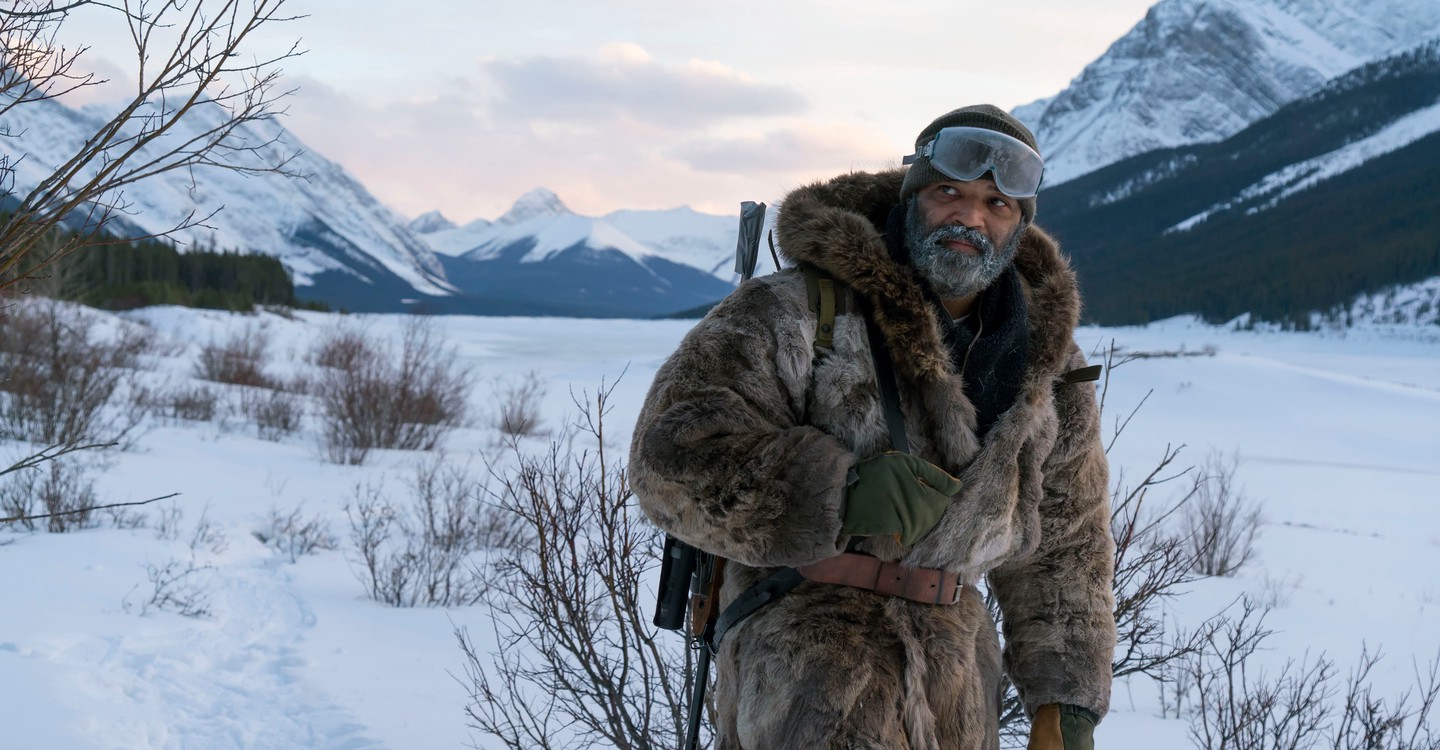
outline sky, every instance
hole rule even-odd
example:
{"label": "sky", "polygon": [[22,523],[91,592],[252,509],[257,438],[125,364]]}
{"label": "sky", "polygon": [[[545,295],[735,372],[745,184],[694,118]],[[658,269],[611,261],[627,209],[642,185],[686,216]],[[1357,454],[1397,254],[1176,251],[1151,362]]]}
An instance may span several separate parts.
{"label": "sky", "polygon": [[[581,2],[550,0],[410,3],[402,15],[393,0],[289,0],[284,8],[306,17],[268,29],[270,48],[298,38],[306,53],[284,64],[286,84],[297,88],[282,122],[310,149],[340,163],[382,201],[407,218],[436,208],[457,223],[498,217],[521,193],[548,186],[579,214],[598,215],[619,209],[661,209],[684,205],[711,213],[732,214],[743,200],[772,200],[795,186],[851,169],[870,170],[896,166],[927,122],[955,107],[987,101],[1007,109],[1056,93],[1142,17],[1153,0],[1029,0],[1023,3],[917,0],[842,3],[790,0],[759,10],[758,5],[697,0]],[[124,80],[123,26],[111,15],[73,23],[89,45],[92,68]]]}

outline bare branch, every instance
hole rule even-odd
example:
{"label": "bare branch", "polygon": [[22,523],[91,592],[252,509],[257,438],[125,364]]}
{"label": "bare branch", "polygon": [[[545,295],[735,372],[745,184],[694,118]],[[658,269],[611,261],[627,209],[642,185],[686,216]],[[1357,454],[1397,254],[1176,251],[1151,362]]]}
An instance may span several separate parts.
{"label": "bare branch", "polygon": [[178,492],[142,501],[117,503],[89,506],[59,512],[4,518],[0,518],[0,523],[27,522],[58,517],[75,514],[90,513],[99,510],[114,508],[140,506],[176,497],[180,494]]}
{"label": "bare branch", "polygon": [[[27,155],[0,160],[0,197],[13,200],[17,207],[0,225],[0,289],[20,279],[12,273],[21,259],[35,252],[43,237],[62,223],[84,219],[85,236],[26,264],[30,274],[101,235],[113,218],[130,210],[122,189],[172,171],[205,168],[248,174],[294,175],[290,165],[297,154],[274,136],[251,128],[283,111],[278,104],[294,90],[279,87],[280,65],[304,52],[296,43],[273,55],[247,55],[261,29],[301,17],[284,13],[286,0],[193,0],[189,3],[125,0],[118,4],[88,0],[60,4],[38,0],[18,0],[0,14],[0,115],[103,82],[91,75],[76,73],[75,66],[87,48],[66,49],[55,40],[70,11],[86,6],[117,12],[128,29],[138,75],[133,95],[70,154],[32,185],[15,184],[16,167]],[[208,221],[193,214],[155,235],[168,237]],[[0,137],[21,135],[0,127]]]}
{"label": "bare branch", "polygon": [[5,469],[0,471],[0,477],[23,469],[34,468],[46,462],[55,460],[71,453],[87,450],[112,448],[120,444],[116,441],[101,443],[77,444],[62,444],[49,446],[36,453],[24,458]]}

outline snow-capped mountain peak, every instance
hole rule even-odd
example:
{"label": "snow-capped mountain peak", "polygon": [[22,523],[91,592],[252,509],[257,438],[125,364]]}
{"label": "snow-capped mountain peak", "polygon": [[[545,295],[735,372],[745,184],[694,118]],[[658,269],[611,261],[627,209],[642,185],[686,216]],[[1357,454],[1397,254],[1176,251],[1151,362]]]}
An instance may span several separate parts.
{"label": "snow-capped mountain peak", "polygon": [[432,210],[417,217],[408,224],[408,229],[417,234],[428,234],[439,231],[454,229],[456,225],[438,210]]}
{"label": "snow-capped mountain peak", "polygon": [[1440,4],[1429,0],[1328,0],[1324,3],[1295,0],[1161,0],[1137,24],[1057,95],[1017,108],[1013,113],[1035,132],[1047,161],[1046,184],[1051,187],[1148,150],[1223,140],[1352,68],[1390,55],[1440,35]]}
{"label": "snow-capped mountain peak", "polygon": [[545,187],[537,187],[521,196],[504,215],[497,219],[496,224],[517,225],[541,217],[555,217],[573,214],[555,193]]}

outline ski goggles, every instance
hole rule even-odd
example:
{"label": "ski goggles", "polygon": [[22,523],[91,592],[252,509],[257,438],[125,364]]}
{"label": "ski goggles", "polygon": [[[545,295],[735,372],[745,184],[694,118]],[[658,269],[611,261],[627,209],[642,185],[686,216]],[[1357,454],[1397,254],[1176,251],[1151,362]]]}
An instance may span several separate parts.
{"label": "ski goggles", "polygon": [[991,172],[996,185],[1003,194],[1017,199],[1032,198],[1037,195],[1043,176],[1044,161],[1036,151],[1020,140],[997,131],[973,127],[949,127],[940,130],[936,137],[922,147],[917,153],[904,157],[903,164],[909,165],[921,158],[927,159],[933,168],[952,179],[966,181],[978,179],[987,172]]}

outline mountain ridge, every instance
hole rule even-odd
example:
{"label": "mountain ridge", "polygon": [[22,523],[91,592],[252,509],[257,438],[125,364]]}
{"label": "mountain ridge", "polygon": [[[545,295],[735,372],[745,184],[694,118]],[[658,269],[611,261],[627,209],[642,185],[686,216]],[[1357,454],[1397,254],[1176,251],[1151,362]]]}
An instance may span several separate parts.
{"label": "mountain ridge", "polygon": [[1099,323],[1140,323],[1184,313],[1198,313],[1213,322],[1252,312],[1256,318],[1307,326],[1311,314],[1348,306],[1358,296],[1440,275],[1440,143],[1440,44],[1428,44],[1354,71],[1220,142],[1157,150],[1125,159],[1044,192],[1038,219],[1071,254],[1086,293],[1086,318]]}
{"label": "mountain ridge", "polygon": [[1034,131],[1047,161],[1047,186],[1054,187],[1125,158],[1153,150],[1222,140],[1349,70],[1440,35],[1440,4],[1407,0],[1335,0],[1322,5],[1284,0],[1163,0],[1150,8],[1142,19],[1057,94],[1015,108],[1014,114]]}

